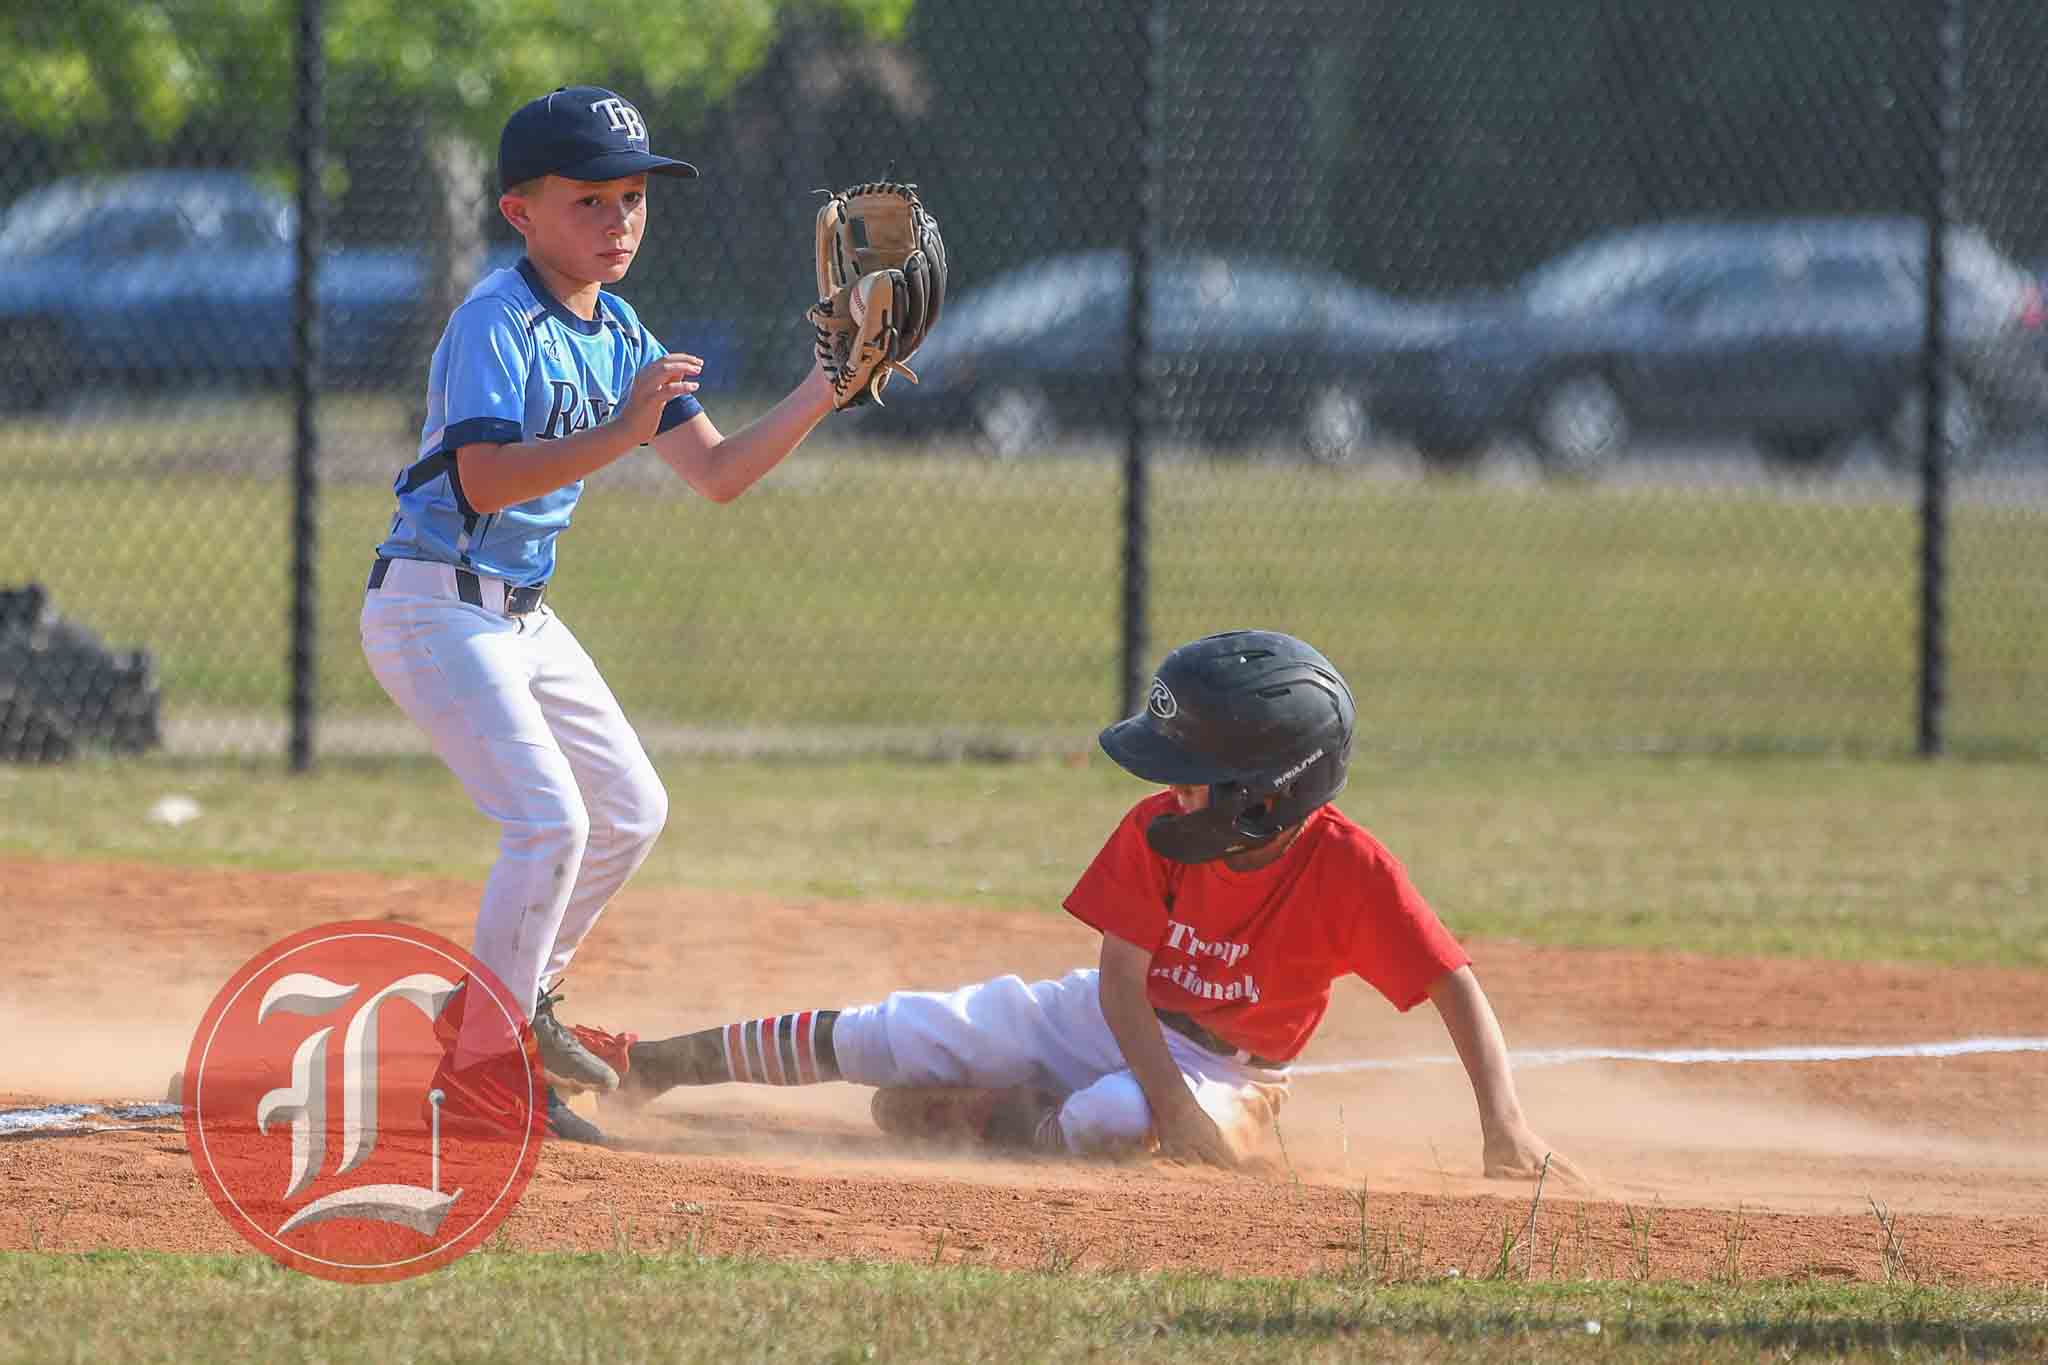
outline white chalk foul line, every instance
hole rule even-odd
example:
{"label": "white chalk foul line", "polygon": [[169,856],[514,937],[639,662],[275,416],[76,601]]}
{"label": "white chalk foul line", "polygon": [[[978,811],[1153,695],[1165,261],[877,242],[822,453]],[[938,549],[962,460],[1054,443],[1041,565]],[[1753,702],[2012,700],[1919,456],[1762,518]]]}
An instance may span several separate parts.
{"label": "white chalk foul line", "polygon": [[[2048,1037],[1985,1037],[1939,1042],[1867,1046],[1850,1045],[1782,1046],[1747,1049],[1679,1049],[1657,1050],[1614,1048],[1539,1049],[1510,1051],[1510,1063],[1516,1067],[1554,1066],[1597,1061],[1641,1062],[1674,1065],[1711,1064],[1841,1062],[1901,1058],[1939,1058],[1986,1054],[2048,1052]],[[1298,1065],[1290,1069],[1297,1075],[1404,1069],[1426,1066],[1457,1064],[1456,1056],[1428,1056],[1392,1059],[1371,1059]]]}
{"label": "white chalk foul line", "polygon": [[49,1131],[96,1131],[122,1125],[102,1123],[95,1120],[109,1119],[131,1122],[155,1118],[178,1117],[182,1111],[179,1104],[132,1102],[112,1107],[86,1104],[61,1104],[25,1109],[0,1111],[0,1136],[14,1136],[26,1133]]}
{"label": "white chalk foul line", "polygon": [[[1941,1058],[1974,1055],[2048,1052],[2048,1037],[1983,1037],[1950,1041],[1869,1046],[1849,1045],[1781,1046],[1750,1049],[1664,1049],[1589,1048],[1516,1050],[1509,1053],[1511,1065],[1524,1068],[1604,1061],[1635,1062],[1672,1065],[1763,1063],[1815,1063],[1907,1058]],[[81,1104],[64,1104],[0,1112],[0,1137],[43,1131],[93,1131],[118,1125],[92,1122],[101,1119],[133,1121],[178,1116],[182,1109],[175,1103],[134,1102],[112,1107]],[[1296,1076],[1413,1068],[1457,1064],[1456,1056],[1437,1055],[1405,1058],[1369,1059],[1297,1065],[1290,1069]]]}

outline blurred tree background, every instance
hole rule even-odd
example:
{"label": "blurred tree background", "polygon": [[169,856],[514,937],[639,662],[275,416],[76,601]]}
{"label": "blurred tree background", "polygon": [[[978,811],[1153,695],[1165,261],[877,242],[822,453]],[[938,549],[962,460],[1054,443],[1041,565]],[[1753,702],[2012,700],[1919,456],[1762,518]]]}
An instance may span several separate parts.
{"label": "blurred tree background", "polygon": [[[1495,285],[1587,234],[1623,222],[1687,212],[1920,211],[1929,189],[1935,7],[1918,0],[1727,0],[1675,5],[1477,0],[1358,7],[1349,0],[1282,0],[1252,8],[1167,3],[1165,236],[1220,246],[1261,245],[1312,257],[1392,293]],[[566,82],[609,83],[642,105],[659,144],[700,164],[702,184],[667,188],[666,220],[628,287],[654,320],[717,315],[750,354],[770,346],[793,375],[802,363],[791,313],[812,188],[891,172],[931,186],[964,284],[1035,255],[1125,240],[1135,206],[1141,32],[1150,1],[1049,0],[994,8],[973,0],[682,0],[661,10],[563,8],[544,0],[329,0],[329,119],[334,242],[431,242],[451,295],[473,278],[486,240],[511,241],[490,206],[496,130],[516,102]],[[292,0],[8,0],[0,9],[0,133],[45,175],[140,164],[249,166],[283,177],[290,162]],[[2017,256],[2048,251],[2028,187],[2011,174],[2048,140],[2048,99],[2001,97],[1972,116],[1970,214]],[[2021,94],[2040,78],[2026,55],[2048,44],[2048,8],[1993,3],[1972,7],[1971,82],[1979,90]]]}
{"label": "blurred tree background", "polygon": [[[656,147],[699,165],[703,179],[656,185],[649,244],[621,289],[662,340],[706,355],[713,413],[735,422],[808,368],[814,190],[887,176],[919,182],[946,232],[956,300],[1014,265],[1131,240],[1141,201],[1144,126],[1159,129],[1156,246],[1274,254],[1407,298],[1491,290],[1595,234],[1668,217],[1928,213],[1935,198],[1946,17],[1967,17],[1955,209],[2017,264],[2015,325],[2041,332],[2038,283],[2048,266],[2048,8],[2029,0],[1265,0],[1025,0],[679,0],[656,11],[558,6],[550,0],[325,0],[328,244],[427,251],[431,286],[395,305],[406,344],[380,344],[362,395],[324,406],[321,462],[337,532],[328,683],[372,715],[348,631],[364,540],[389,517],[386,485],[417,439],[422,367],[455,297],[516,241],[495,212],[495,135],[516,104],[565,83],[606,84],[642,107]],[[1418,451],[1374,441],[1368,481],[1270,467],[1300,452],[1232,437],[1199,462],[1169,442],[1150,487],[1157,627],[1257,618],[1313,583],[1332,595],[1298,625],[1360,661],[1367,676],[1426,692],[1392,734],[1596,733],[1652,742],[1799,742],[1885,735],[1913,709],[1915,487],[1874,470],[1855,499],[1751,478],[1737,462],[1690,489],[1645,460],[1585,498],[1520,502],[1515,431],[1504,429],[1475,488],[1395,480]],[[1020,726],[1087,719],[1117,679],[1118,500],[1107,440],[1060,443],[1058,464],[1002,466],[967,440],[874,440],[869,461],[804,463],[737,518],[668,543],[670,509],[601,504],[578,543],[594,559],[615,551],[614,584],[650,574],[674,623],[651,635],[627,605],[584,617],[681,722],[883,727],[907,713],[978,725],[995,705]],[[237,168],[291,188],[296,0],[0,0],[0,200],[82,171]],[[86,452],[137,507],[151,565],[188,562],[175,491],[213,502],[217,472],[250,471],[235,495],[271,499],[290,436],[278,409],[200,386],[183,428],[160,395],[82,393],[48,414],[4,421],[34,500],[15,561],[118,614],[141,608],[123,575],[66,528],[93,520],[116,493],[73,488]],[[1970,486],[1951,561],[1978,596],[1957,611],[1958,704],[1987,743],[2038,734],[2039,588],[2031,503]],[[169,635],[188,695],[244,706],[285,657],[273,604],[234,598],[239,628],[204,614]],[[1725,615],[1725,637],[1689,664],[1665,640],[1679,600]],[[1364,384],[1436,363],[1426,336],[1452,309],[1384,310],[1425,338]],[[1699,553],[1661,598],[1630,547]],[[710,662],[753,680],[742,695],[673,686],[678,670]],[[1493,385],[1486,363],[1456,358],[1432,378],[1443,393]],[[1302,416],[1253,381],[1222,397],[1246,414]],[[1742,571],[1781,551],[1796,560],[1775,592]],[[207,549],[248,555],[248,580],[267,582],[271,541]],[[906,637],[936,651],[908,680],[891,672]],[[1049,353],[1084,329],[1052,315],[1038,349]],[[1469,544],[1437,527],[1445,507],[1475,518]],[[1224,524],[1230,544],[1258,550],[1252,571],[1213,551]],[[1697,504],[1699,521],[1658,522],[1659,501]],[[832,425],[828,443],[866,447],[857,419]],[[1785,520],[1754,510],[1758,486],[1786,499]],[[652,568],[642,551],[656,541],[689,562]],[[251,331],[229,299],[212,330]],[[1252,347],[1268,379],[1294,360]],[[787,537],[720,542],[742,525]],[[815,522],[793,515],[820,488]]]}

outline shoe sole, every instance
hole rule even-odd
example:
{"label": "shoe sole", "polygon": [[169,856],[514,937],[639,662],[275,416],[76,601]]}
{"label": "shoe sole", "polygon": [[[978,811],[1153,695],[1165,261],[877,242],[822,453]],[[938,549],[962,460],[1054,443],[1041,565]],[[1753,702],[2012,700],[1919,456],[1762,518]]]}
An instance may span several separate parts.
{"label": "shoe sole", "polygon": [[575,1087],[595,1089],[608,1092],[616,1090],[621,1082],[616,1070],[572,1039],[567,1045],[551,1045],[544,1043],[536,1029],[536,1039],[544,1073],[551,1081]]}
{"label": "shoe sole", "polygon": [[605,1147],[613,1145],[612,1140],[602,1129],[579,1114],[558,1097],[548,1107],[546,1122],[547,1133],[551,1139]]}

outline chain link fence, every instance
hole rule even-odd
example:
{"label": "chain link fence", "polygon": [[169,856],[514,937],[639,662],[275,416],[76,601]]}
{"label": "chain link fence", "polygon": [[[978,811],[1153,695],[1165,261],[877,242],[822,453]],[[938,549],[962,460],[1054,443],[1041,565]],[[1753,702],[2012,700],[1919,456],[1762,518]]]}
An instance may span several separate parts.
{"label": "chain link fence", "polygon": [[[664,342],[707,357],[705,408],[732,432],[807,370],[813,190],[889,174],[920,183],[950,242],[954,288],[937,335],[882,408],[834,418],[762,486],[725,508],[700,501],[646,452],[593,476],[549,591],[655,750],[989,752],[1078,748],[1125,703],[1133,666],[1200,632],[1259,624],[1314,640],[1352,679],[1369,748],[1427,750],[1911,750],[1922,700],[1925,536],[1937,534],[1941,734],[1960,751],[2048,751],[2048,400],[2046,15],[2018,0],[1700,0],[1671,6],[1458,0],[1392,4],[919,0],[902,13],[791,5],[734,34],[707,8],[689,76],[599,34],[511,70],[490,58],[509,7],[426,0],[411,42],[382,46],[348,4],[326,6],[316,503],[295,532],[292,315],[297,5],[144,4],[182,64],[154,85],[122,63],[140,48],[130,5],[0,16],[22,58],[0,119],[0,466],[12,494],[0,585],[42,584],[51,610],[155,661],[164,743],[176,752],[285,753],[291,731],[294,540],[313,551],[312,699],[320,754],[411,750],[421,743],[362,666],[354,632],[365,572],[392,514],[391,479],[416,454],[427,357],[450,307],[519,246],[496,213],[490,133],[515,102],[559,82],[610,84],[641,106],[657,149],[698,163],[703,179],[655,185],[647,243],[621,291]],[[1945,201],[1942,344],[1928,347],[1930,211]],[[1923,442],[1933,428],[1947,501],[1923,514]]]}

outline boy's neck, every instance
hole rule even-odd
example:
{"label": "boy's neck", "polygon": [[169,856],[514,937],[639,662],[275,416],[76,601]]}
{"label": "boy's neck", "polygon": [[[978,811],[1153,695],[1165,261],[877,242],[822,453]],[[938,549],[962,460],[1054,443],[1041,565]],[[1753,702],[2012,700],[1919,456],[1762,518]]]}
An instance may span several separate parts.
{"label": "boy's neck", "polygon": [[563,274],[529,253],[526,258],[550,293],[561,306],[586,322],[596,318],[600,282],[576,280]]}
{"label": "boy's neck", "polygon": [[1293,846],[1306,822],[1302,821],[1290,826],[1272,841],[1246,853],[1229,855],[1221,860],[1230,871],[1241,874],[1261,870],[1280,860]]}

